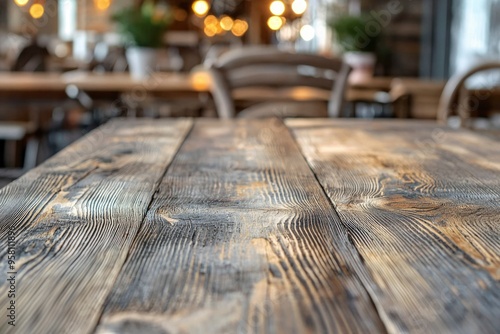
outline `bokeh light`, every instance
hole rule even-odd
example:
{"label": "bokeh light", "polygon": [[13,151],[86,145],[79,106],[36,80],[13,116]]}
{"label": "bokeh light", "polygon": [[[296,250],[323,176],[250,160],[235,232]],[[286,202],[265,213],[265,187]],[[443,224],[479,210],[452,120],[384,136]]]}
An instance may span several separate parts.
{"label": "bokeh light", "polygon": [[315,32],[314,28],[310,25],[304,25],[300,30],[300,35],[303,40],[307,41],[311,41],[315,36]]}
{"label": "bokeh light", "polygon": [[194,72],[191,76],[192,84],[195,90],[200,91],[205,91],[210,88],[211,79],[209,74],[206,72],[202,71],[200,72]]}
{"label": "bokeh light", "polygon": [[207,26],[214,26],[218,25],[218,19],[213,15],[208,15],[204,20],[204,24]]}
{"label": "bokeh light", "polygon": [[16,5],[21,6],[21,7],[26,5],[29,1],[30,0],[16,0],[14,1]]}
{"label": "bokeh light", "polygon": [[221,18],[220,22],[220,26],[223,30],[228,31],[230,31],[232,28],[234,23],[232,18],[228,16],[225,16]]}
{"label": "bokeh light", "polygon": [[208,12],[210,8],[210,7],[207,1],[203,0],[198,0],[194,2],[193,1],[192,8],[193,12],[198,16],[203,17],[201,16],[205,16]]}
{"label": "bokeh light", "polygon": [[110,7],[111,3],[111,1],[109,0],[94,0],[95,7],[99,10],[102,11],[106,10]]}
{"label": "bokeh light", "polygon": [[217,27],[213,26],[207,26],[204,28],[204,32],[206,36],[211,37],[215,36],[217,33]]}
{"label": "bokeh light", "polygon": [[284,22],[284,18],[277,16],[272,16],[268,19],[267,23],[268,27],[272,30],[278,30],[283,26]]}
{"label": "bokeh light", "polygon": [[270,4],[270,10],[273,15],[278,16],[282,15],[285,11],[285,5],[282,1],[278,0],[274,1]]}
{"label": "bokeh light", "polygon": [[244,35],[248,29],[248,23],[244,20],[236,19],[234,22],[233,26],[231,32],[232,30],[233,35],[240,37]]}
{"label": "bokeh light", "polygon": [[294,0],[291,7],[292,7],[293,12],[298,15],[300,15],[304,13],[307,9],[307,2],[304,0]]}
{"label": "bokeh light", "polygon": [[33,4],[30,8],[29,12],[31,16],[35,19],[41,18],[44,14],[44,7],[40,4]]}

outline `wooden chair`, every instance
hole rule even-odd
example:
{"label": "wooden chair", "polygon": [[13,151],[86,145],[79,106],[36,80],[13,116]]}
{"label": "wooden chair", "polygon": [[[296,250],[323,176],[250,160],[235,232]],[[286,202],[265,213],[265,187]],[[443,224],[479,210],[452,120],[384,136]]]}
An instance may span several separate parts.
{"label": "wooden chair", "polygon": [[35,42],[33,42],[22,49],[18,55],[16,60],[11,70],[17,72],[42,72],[46,71],[47,65],[47,61],[49,54],[48,49],[39,45]]}
{"label": "wooden chair", "polygon": [[[10,122],[0,121],[0,139],[5,145],[3,146],[4,156],[2,160],[7,167],[0,168],[0,188],[20,177],[27,171],[36,166],[38,155],[39,141],[36,133],[37,129],[36,124],[29,122],[18,122],[12,121]],[[24,163],[21,169],[16,167],[19,154],[18,150],[21,142],[26,142],[24,157]]]}
{"label": "wooden chair", "polygon": [[464,85],[467,79],[480,72],[496,69],[500,70],[500,62],[485,62],[470,69],[463,73],[460,73],[450,78],[445,87],[440,99],[438,111],[438,120],[442,122],[448,122],[450,116],[455,112],[459,117],[459,122],[461,127],[467,127],[472,128],[477,127],[478,121],[477,116],[481,116],[477,113],[479,105],[471,105],[470,100],[471,95]]}
{"label": "wooden chair", "polygon": [[[232,50],[222,55],[209,69],[212,82],[212,93],[217,111],[220,118],[246,117],[268,117],[272,116],[283,117],[337,117],[341,114],[350,67],[337,59],[328,58],[317,55],[287,52],[268,47],[252,47]],[[240,113],[235,102],[238,96],[247,101],[251,100],[258,103]]]}
{"label": "wooden chair", "polygon": [[[15,167],[12,169],[0,169],[0,178],[5,179],[14,179],[26,171],[36,166],[38,158],[39,139],[38,134],[39,130],[38,126],[38,122],[32,119],[18,119],[4,118],[6,109],[12,108],[7,102],[7,106],[2,106],[2,114],[0,114],[0,140],[5,141],[5,152],[4,163],[10,167]],[[17,72],[36,72],[45,71],[47,66],[47,59],[49,55],[48,49],[39,45],[34,41],[20,50],[11,70]],[[22,169],[16,168],[18,164],[17,160],[19,143],[26,143],[24,158]]]}

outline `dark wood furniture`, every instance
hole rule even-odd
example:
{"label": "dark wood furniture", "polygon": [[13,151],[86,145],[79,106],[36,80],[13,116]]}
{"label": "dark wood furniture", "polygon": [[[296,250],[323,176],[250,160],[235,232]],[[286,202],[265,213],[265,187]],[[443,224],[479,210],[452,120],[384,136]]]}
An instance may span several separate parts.
{"label": "dark wood furniture", "polygon": [[392,82],[390,91],[390,95],[392,102],[395,116],[399,118],[427,119],[432,120],[436,120],[439,103],[446,82],[441,80],[430,80],[415,78],[395,78]]}
{"label": "dark wood furniture", "polygon": [[[474,92],[468,92],[465,86],[466,80],[478,73],[490,70],[500,70],[500,62],[496,61],[497,62],[487,62],[481,63],[471,68],[463,73],[459,73],[450,78],[445,87],[441,97],[438,112],[438,119],[443,122],[447,121],[450,115],[455,114],[459,116],[461,126],[474,128],[474,117],[478,116],[479,103],[481,100],[488,99],[492,94],[494,88],[488,89],[487,86],[479,96],[483,98],[478,98],[474,101],[470,101],[470,97],[474,95]],[[499,111],[494,109],[492,111]]]}
{"label": "dark wood furniture", "polygon": [[[0,191],[1,273],[15,275],[16,328],[10,327],[5,317],[0,323],[0,332],[38,333],[237,333],[263,332],[278,333],[357,333],[414,332],[495,333],[500,327],[500,177],[500,144],[466,130],[454,130],[425,121],[289,120],[157,120],[116,120],[100,128]],[[12,286],[4,278],[0,284],[0,305],[5,311],[11,300],[7,292]],[[15,262],[9,269],[7,237],[10,230],[15,242]]]}

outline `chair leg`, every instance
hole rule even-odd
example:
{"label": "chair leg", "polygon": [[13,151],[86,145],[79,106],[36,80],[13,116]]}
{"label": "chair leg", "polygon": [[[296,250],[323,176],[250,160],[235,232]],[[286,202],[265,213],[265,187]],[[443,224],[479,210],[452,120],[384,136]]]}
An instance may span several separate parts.
{"label": "chair leg", "polygon": [[26,146],[25,156],[24,163],[24,169],[27,170],[31,169],[35,167],[36,167],[38,155],[39,147],[39,139],[33,136],[28,139]]}
{"label": "chair leg", "polygon": [[5,142],[4,163],[6,168],[14,168],[19,165],[18,164],[19,160],[18,152],[17,147],[18,149],[18,141],[14,140],[7,140]]}

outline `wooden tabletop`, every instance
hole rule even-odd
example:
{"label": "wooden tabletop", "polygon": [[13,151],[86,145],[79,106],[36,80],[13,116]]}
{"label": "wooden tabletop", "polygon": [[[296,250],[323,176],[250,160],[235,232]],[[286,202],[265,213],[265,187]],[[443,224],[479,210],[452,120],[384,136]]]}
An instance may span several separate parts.
{"label": "wooden tabletop", "polygon": [[[500,144],[465,130],[450,130],[429,122],[410,121],[306,120],[246,120],[230,121],[181,119],[177,120],[117,120],[105,125],[0,191],[0,232],[2,236],[0,304],[4,314],[0,323],[0,332],[37,333],[359,333],[411,332],[418,333],[495,333],[500,327]],[[14,300],[15,328],[9,325],[6,310]],[[9,263],[10,252],[16,257]]]}

